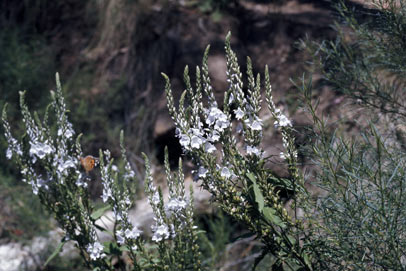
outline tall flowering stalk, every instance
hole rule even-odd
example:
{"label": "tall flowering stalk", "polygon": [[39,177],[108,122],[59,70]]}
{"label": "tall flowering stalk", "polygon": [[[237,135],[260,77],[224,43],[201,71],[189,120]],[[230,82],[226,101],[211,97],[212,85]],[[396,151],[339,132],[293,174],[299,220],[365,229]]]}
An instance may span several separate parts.
{"label": "tall flowering stalk", "polygon": [[[194,224],[193,217],[193,191],[191,186],[190,191],[190,197],[188,200],[185,194],[184,183],[184,175],[182,171],[182,161],[179,159],[179,170],[177,174],[171,174],[169,166],[168,152],[165,148],[165,164],[169,193],[167,202],[165,204],[161,189],[155,187],[152,180],[148,158],[144,155],[146,166],[145,189],[154,214],[154,223],[151,227],[153,233],[152,240],[158,245],[158,249],[160,262],[155,265],[154,270],[201,270],[200,255],[199,248],[197,242],[197,228]],[[170,240],[171,246],[167,244],[166,240]]]}
{"label": "tall flowering stalk", "polygon": [[[20,105],[26,130],[26,134],[20,142],[12,135],[11,128],[7,120],[6,106],[3,110],[2,119],[8,146],[6,154],[7,158],[16,161],[21,170],[23,181],[31,185],[33,193],[38,195],[42,204],[52,213],[65,234],[58,249],[62,249],[64,242],[73,241],[78,248],[87,267],[93,270],[118,270],[117,266],[124,270],[201,270],[199,246],[197,244],[197,231],[193,219],[193,191],[188,199],[185,193],[181,160],[178,173],[174,175],[170,172],[167,151],[165,158],[166,171],[169,189],[169,198],[165,204],[161,191],[154,186],[148,160],[146,156],[146,193],[155,215],[155,222],[152,226],[153,236],[149,240],[141,228],[130,221],[129,211],[133,206],[135,193],[134,189],[135,175],[126,157],[122,132],[120,140],[124,165],[122,169],[116,166],[109,150],[99,151],[99,158],[88,158],[100,161],[100,179],[103,189],[101,197],[104,206],[96,210],[93,202],[90,198],[87,184],[91,180],[87,168],[83,169],[80,162],[83,155],[80,144],[80,135],[76,137],[72,125],[69,121],[58,75],[56,75],[57,90],[52,93],[52,104],[48,107],[42,122],[36,113],[32,116],[24,100],[25,92],[21,92]],[[102,227],[98,221],[107,210],[112,210],[114,226],[113,230]],[[52,129],[48,117],[51,108],[54,112],[56,129]],[[101,230],[111,235],[110,241],[102,241],[98,235]]]}
{"label": "tall flowering stalk", "polygon": [[[229,87],[224,94],[223,108],[219,107],[215,99],[210,81],[207,64],[209,47],[205,51],[201,68],[196,67],[196,87],[192,87],[187,66],[184,71],[185,90],[180,99],[178,108],[175,107],[169,78],[164,74],[169,112],[176,125],[177,135],[185,153],[192,158],[197,167],[194,176],[202,181],[202,186],[209,191],[224,211],[239,221],[245,223],[262,241],[265,246],[263,253],[256,264],[268,253],[276,257],[275,266],[287,265],[291,268],[298,266],[308,270],[312,269],[310,260],[301,243],[299,234],[303,226],[300,219],[289,215],[279,195],[280,190],[293,190],[294,196],[305,194],[304,183],[297,166],[297,153],[292,135],[292,126],[290,120],[277,109],[272,99],[268,68],[265,69],[265,85],[268,107],[282,136],[285,151],[283,155],[287,162],[291,176],[289,180],[278,177],[265,167],[267,160],[261,147],[263,120],[258,116],[261,109],[261,82],[259,73],[255,78],[252,68],[251,59],[247,60],[247,92],[243,88],[243,80],[237,58],[230,45],[230,34],[227,34],[225,46]],[[203,92],[208,99],[204,103]]]}
{"label": "tall flowering stalk", "polygon": [[[103,248],[98,239],[96,230],[92,216],[93,211],[85,178],[81,171],[79,159],[82,155],[78,136],[75,141],[73,130],[66,113],[67,112],[58,75],[56,75],[57,89],[51,92],[52,102],[48,108],[42,121],[36,113],[32,116],[24,100],[25,92],[20,92],[20,106],[26,131],[26,135],[22,142],[18,142],[11,134],[10,126],[7,120],[6,108],[3,109],[2,119],[6,138],[9,144],[7,152],[7,157],[15,160],[20,168],[23,181],[31,185],[33,193],[37,195],[42,203],[55,217],[60,226],[66,232],[61,242],[74,241],[79,248],[86,265],[102,268],[108,268],[109,264],[105,259]],[[57,130],[54,134],[47,119],[51,109],[54,109]]]}

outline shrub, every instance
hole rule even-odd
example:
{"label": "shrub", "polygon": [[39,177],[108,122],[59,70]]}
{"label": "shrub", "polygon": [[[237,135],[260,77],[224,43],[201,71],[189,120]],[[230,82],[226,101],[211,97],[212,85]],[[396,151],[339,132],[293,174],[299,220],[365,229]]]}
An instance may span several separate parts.
{"label": "shrub", "polygon": [[352,137],[345,123],[345,119],[334,124],[317,115],[317,102],[312,104],[313,97],[311,80],[297,87],[303,91],[307,108],[313,120],[312,132],[315,136],[312,155],[318,173],[311,177],[322,190],[324,195],[317,198],[311,220],[319,224],[308,231],[315,267],[319,270],[406,270],[404,197],[405,177],[404,165],[405,161],[404,136],[401,128],[404,124],[404,75],[405,68],[404,55],[406,35],[404,30],[406,6],[403,1],[371,1],[370,6],[375,10],[358,7],[350,8],[348,3],[341,1],[336,6],[344,25],[335,25],[339,36],[335,41],[309,42],[301,43],[313,54],[315,68],[321,71],[325,83],[333,87],[339,95],[344,95],[357,106],[346,105],[347,112],[356,108],[357,112],[351,120],[356,126],[356,131]]}
{"label": "shrub", "polygon": [[[6,108],[3,109],[2,119],[8,144],[7,158],[13,158],[20,168],[23,181],[31,185],[33,193],[38,196],[42,204],[52,213],[65,234],[58,249],[61,249],[65,242],[74,241],[87,267],[93,270],[114,270],[118,266],[123,269],[127,265],[134,270],[200,270],[199,249],[196,243],[197,237],[197,230],[193,223],[192,201],[186,198],[183,182],[182,163],[179,164],[179,172],[173,176],[169,170],[168,154],[165,160],[169,191],[169,200],[165,205],[161,190],[154,187],[148,160],[145,156],[146,169],[145,190],[155,217],[155,223],[152,227],[152,246],[141,237],[142,231],[130,222],[128,212],[133,203],[135,175],[126,159],[122,136],[121,135],[122,157],[125,167],[119,171],[109,151],[100,151],[98,158],[83,155],[80,144],[80,135],[75,137],[75,132],[69,121],[60,83],[57,74],[57,91],[52,93],[52,103],[47,109],[42,122],[36,112],[32,117],[24,100],[24,92],[20,92],[20,105],[27,134],[18,142],[11,133],[10,126],[7,121]],[[103,207],[96,210],[89,196],[88,185],[89,177],[88,172],[94,168],[96,162],[100,162],[101,181],[103,185]],[[112,209],[114,216],[114,231],[112,232],[95,223],[108,209]],[[100,243],[97,231],[105,231],[111,235],[112,241]],[[55,130],[49,123],[51,113],[55,118]],[[124,261],[123,254],[127,254],[131,261]],[[119,262],[115,263],[118,256]]]}

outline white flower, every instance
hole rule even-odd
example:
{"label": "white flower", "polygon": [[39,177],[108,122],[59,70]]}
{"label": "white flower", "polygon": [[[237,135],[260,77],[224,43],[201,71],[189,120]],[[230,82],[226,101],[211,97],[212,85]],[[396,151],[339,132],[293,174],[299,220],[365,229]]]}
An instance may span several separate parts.
{"label": "white flower", "polygon": [[38,195],[39,189],[35,182],[34,182],[32,179],[30,183],[32,186],[32,190],[34,195]]}
{"label": "white flower", "polygon": [[212,131],[212,133],[208,136],[207,140],[211,142],[217,142],[220,138],[220,136],[218,132],[216,131]]}
{"label": "white flower", "polygon": [[241,119],[243,118],[245,114],[244,111],[243,112],[239,106],[238,109],[234,110],[235,116],[236,114],[236,119],[240,120]]}
{"label": "white flower", "polygon": [[157,205],[160,201],[160,199],[158,191],[156,191],[153,196],[152,200],[153,204]]}
{"label": "white flower", "polygon": [[208,172],[208,171],[207,169],[203,167],[199,167],[198,174],[199,177],[201,178],[205,178]]}
{"label": "white flower", "polygon": [[5,130],[6,128],[5,134],[4,134],[7,140],[8,146],[9,146],[6,152],[6,157],[10,160],[12,156],[14,152],[15,153],[19,156],[22,156],[21,146],[20,145],[16,139],[12,137],[10,130],[10,128],[8,122],[4,121],[3,123]]}
{"label": "white flower", "polygon": [[125,167],[125,172],[123,177],[126,182],[127,180],[127,182],[134,178],[135,178],[135,173],[132,169],[130,163],[129,165],[128,161]]}
{"label": "white flower", "polygon": [[254,120],[253,121],[248,119],[245,120],[245,121],[248,127],[253,130],[256,131],[261,131],[262,129],[262,121],[260,119]]}
{"label": "white flower", "polygon": [[[64,134],[66,138],[71,138],[74,133],[74,132],[71,128],[71,125],[67,125],[70,126],[70,127],[67,128]],[[59,128],[57,134],[58,136],[62,136],[63,134],[63,129],[61,128]]]}
{"label": "white flower", "polygon": [[212,153],[217,150],[216,147],[212,144],[208,142],[206,142],[205,145],[205,151],[208,153]]}
{"label": "white flower", "polygon": [[125,241],[122,230],[117,230],[116,232],[117,242],[121,245],[125,243]]}
{"label": "white flower", "polygon": [[131,201],[128,195],[125,197],[124,203],[125,201],[125,204],[130,205],[131,205]]}
{"label": "white flower", "polygon": [[106,256],[106,254],[102,253],[104,248],[99,242],[95,242],[94,244],[89,244],[87,248],[87,252],[88,252],[91,259],[93,260],[97,260],[98,258],[102,258]]}
{"label": "white flower", "polygon": [[215,123],[218,117],[222,112],[216,107],[211,107],[209,110],[208,115],[206,121],[207,124],[211,126],[212,125]]}
{"label": "white flower", "polygon": [[126,172],[125,177],[126,178],[128,179],[136,177],[135,176],[135,172],[133,170],[129,170],[131,171]]}
{"label": "white flower", "polygon": [[126,238],[131,239],[137,239],[140,235],[142,232],[143,231],[139,230],[135,225],[132,230],[127,229],[125,230],[125,234]]}
{"label": "white flower", "polygon": [[58,171],[62,173],[63,172],[67,169],[70,168],[75,168],[76,165],[75,164],[73,160],[69,159],[64,162],[59,164],[58,167]]}
{"label": "white flower", "polygon": [[189,148],[190,140],[189,136],[184,134],[182,134],[180,135],[180,139],[179,141],[180,145],[187,149]]}
{"label": "white flower", "polygon": [[115,217],[117,221],[122,221],[123,219],[122,212],[117,210],[115,209],[117,208],[113,208],[113,212]]}
{"label": "white flower", "polygon": [[203,136],[203,131],[202,133],[201,129],[195,128],[191,128],[190,130],[189,128],[189,133],[196,136],[201,137]]}
{"label": "white flower", "polygon": [[284,160],[287,158],[284,152],[280,152],[279,157]]}
{"label": "white flower", "polygon": [[11,159],[12,157],[12,150],[9,148],[7,148],[6,155],[7,159]]}
{"label": "white flower", "polygon": [[167,206],[168,210],[177,212],[181,210],[186,208],[186,201],[181,199],[182,200],[175,199],[177,198],[173,198],[168,202]]}
{"label": "white flower", "polygon": [[65,131],[65,135],[67,138],[71,138],[74,132],[70,129],[67,129],[66,133]]}
{"label": "white flower", "polygon": [[232,93],[230,93],[228,104],[230,104],[228,105],[232,104],[232,103],[234,100],[234,94]]}
{"label": "white flower", "polygon": [[112,191],[110,187],[104,187],[102,197],[101,195],[103,202],[107,202],[107,201],[111,196],[112,198]]}
{"label": "white flower", "polygon": [[291,121],[284,115],[282,114],[280,114],[278,119],[275,123],[275,126],[278,127],[278,126],[283,127],[287,127],[287,126],[291,127],[292,125]]}
{"label": "white flower", "polygon": [[200,147],[204,142],[202,138],[198,136],[194,135],[193,135],[191,139],[191,147],[194,148],[200,148]]}
{"label": "white flower", "polygon": [[85,180],[85,178],[82,173],[80,173],[78,178],[75,183],[77,186],[87,188],[88,185],[87,184],[84,180]]}
{"label": "white flower", "polygon": [[157,191],[156,190],[156,188],[153,183],[153,179],[152,176],[149,176],[148,179],[149,184],[148,185],[149,190],[151,190],[153,192]]}
{"label": "white flower", "polygon": [[48,190],[48,184],[47,186],[48,181],[45,180],[40,177],[38,177],[37,181],[37,185],[39,188],[43,187]]}
{"label": "white flower", "polygon": [[36,155],[38,158],[42,159],[48,154],[52,153],[53,150],[52,150],[51,146],[48,145],[44,143],[39,142],[33,143],[31,142],[30,154],[32,155]]}
{"label": "white flower", "polygon": [[113,169],[111,170],[117,172],[118,171],[118,167],[116,165],[112,165],[111,169]]}
{"label": "white flower", "polygon": [[214,184],[213,186],[213,183],[209,183],[208,185],[210,190],[215,191],[213,192],[217,192],[217,188]]}
{"label": "white flower", "polygon": [[164,225],[159,225],[161,226],[156,227],[156,231],[154,233],[152,237],[152,240],[156,242],[160,242],[162,239],[166,239],[169,238],[169,231],[168,226]]}
{"label": "white flower", "polygon": [[229,127],[230,123],[226,114],[224,114],[221,110],[214,106],[209,109],[208,117],[207,115],[206,123],[210,126],[213,126],[214,124],[214,129],[220,132]]}
{"label": "white flower", "polygon": [[247,154],[250,155],[254,155],[258,156],[260,155],[260,151],[257,147],[253,146],[247,146],[246,149]]}
{"label": "white flower", "polygon": [[220,173],[221,176],[225,178],[227,178],[231,177],[231,172],[227,167],[223,167]]}
{"label": "white flower", "polygon": [[227,119],[227,121],[219,120],[215,123],[214,129],[221,132],[222,131],[229,127],[230,123]]}

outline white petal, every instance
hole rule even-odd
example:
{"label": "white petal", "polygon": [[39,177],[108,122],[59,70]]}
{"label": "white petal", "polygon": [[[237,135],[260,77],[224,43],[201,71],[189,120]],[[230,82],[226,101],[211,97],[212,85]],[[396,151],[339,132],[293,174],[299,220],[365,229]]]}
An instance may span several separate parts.
{"label": "white petal", "polygon": [[7,159],[11,159],[12,157],[12,150],[9,148],[7,148],[6,155]]}

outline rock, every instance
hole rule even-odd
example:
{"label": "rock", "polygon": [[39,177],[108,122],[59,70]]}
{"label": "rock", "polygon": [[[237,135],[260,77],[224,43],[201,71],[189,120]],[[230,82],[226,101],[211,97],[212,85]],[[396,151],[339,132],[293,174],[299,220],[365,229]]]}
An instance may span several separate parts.
{"label": "rock", "polygon": [[[50,248],[58,245],[61,239],[61,229],[50,231],[46,237],[40,236],[31,240],[27,246],[16,242],[8,243],[0,246],[0,271],[30,271],[40,269],[51,254]],[[79,256],[72,242],[65,244],[61,253],[62,257],[71,259]]]}

